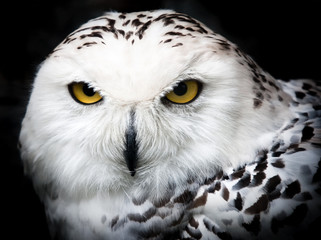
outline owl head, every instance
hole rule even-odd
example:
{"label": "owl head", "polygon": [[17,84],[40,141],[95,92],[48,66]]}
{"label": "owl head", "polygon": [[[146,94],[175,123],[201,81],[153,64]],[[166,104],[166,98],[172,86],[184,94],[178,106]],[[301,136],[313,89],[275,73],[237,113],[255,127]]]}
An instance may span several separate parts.
{"label": "owl head", "polygon": [[21,153],[26,173],[32,177],[35,187],[42,193],[49,188],[69,194],[88,195],[100,192],[115,192],[124,190],[128,193],[140,194],[143,190],[156,197],[173,185],[180,186],[188,184],[189,180],[200,181],[229,167],[237,167],[252,159],[258,149],[264,147],[271,138],[269,131],[280,127],[289,114],[287,110],[288,96],[283,92],[275,79],[258,67],[256,63],[233,44],[198,21],[186,15],[167,10],[127,13],[111,12],[90,21],[69,35],[48,57],[41,65],[34,82],[30,99],[20,135]]}

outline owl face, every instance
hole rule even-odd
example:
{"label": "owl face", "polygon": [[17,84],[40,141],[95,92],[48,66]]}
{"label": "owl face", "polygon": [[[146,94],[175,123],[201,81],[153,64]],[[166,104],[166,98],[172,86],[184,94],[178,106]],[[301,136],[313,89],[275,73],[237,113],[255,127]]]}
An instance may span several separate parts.
{"label": "owl face", "polygon": [[[242,54],[234,45],[212,31],[199,22],[183,14],[163,10],[129,14],[109,13],[82,26],[66,38],[43,63],[36,77],[21,133],[22,151],[26,172],[33,177],[35,185],[44,189],[50,186],[57,191],[62,191],[67,193],[88,194],[98,192],[133,191],[137,194],[148,189],[151,195],[162,194],[170,185],[181,186],[187,184],[189,179],[203,179],[220,170],[230,166],[237,166],[245,161],[242,157],[244,153],[255,154],[253,150],[262,145],[267,138],[262,139],[257,137],[274,126],[267,121],[273,111],[270,105],[276,97],[271,91],[269,100],[264,94],[258,96],[258,89],[274,88],[271,84],[265,83],[258,87],[253,76],[260,75],[266,79],[271,78],[256,66],[250,58]],[[282,119],[287,113],[274,113],[275,118]]]}

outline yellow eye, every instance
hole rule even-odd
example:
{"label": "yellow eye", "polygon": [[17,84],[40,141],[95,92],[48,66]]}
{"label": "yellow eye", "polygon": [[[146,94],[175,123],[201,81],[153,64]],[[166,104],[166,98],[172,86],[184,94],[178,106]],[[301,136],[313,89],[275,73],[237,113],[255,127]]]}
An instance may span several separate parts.
{"label": "yellow eye", "polygon": [[86,83],[82,82],[76,82],[72,83],[68,86],[70,93],[74,99],[76,101],[80,103],[88,105],[89,104],[93,104],[99,102],[101,99],[102,101],[102,96]]}
{"label": "yellow eye", "polygon": [[200,88],[200,83],[195,80],[188,80],[180,82],[171,92],[169,92],[166,96],[166,97],[170,102],[178,104],[184,104],[189,103],[197,98]]}

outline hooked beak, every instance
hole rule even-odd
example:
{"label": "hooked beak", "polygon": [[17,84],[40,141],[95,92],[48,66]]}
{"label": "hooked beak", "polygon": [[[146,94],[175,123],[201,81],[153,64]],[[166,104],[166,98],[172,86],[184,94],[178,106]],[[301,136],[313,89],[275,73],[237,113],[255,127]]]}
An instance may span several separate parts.
{"label": "hooked beak", "polygon": [[136,172],[136,167],[138,159],[137,153],[138,149],[138,145],[136,139],[136,134],[137,136],[136,130],[134,125],[135,117],[134,112],[131,112],[130,124],[129,125],[126,131],[125,136],[125,144],[124,157],[126,161],[127,166],[130,172],[131,176],[134,176]]}

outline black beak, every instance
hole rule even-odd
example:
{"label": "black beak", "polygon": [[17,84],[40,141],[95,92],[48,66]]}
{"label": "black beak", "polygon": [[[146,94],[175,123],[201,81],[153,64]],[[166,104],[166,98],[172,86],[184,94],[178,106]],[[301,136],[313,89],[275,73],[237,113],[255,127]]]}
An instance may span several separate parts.
{"label": "black beak", "polygon": [[135,171],[138,159],[137,153],[138,149],[138,145],[136,141],[136,130],[134,125],[135,117],[134,112],[132,112],[131,115],[130,123],[127,130],[126,129],[125,138],[125,146],[124,155],[126,162],[128,168],[131,174],[131,176],[134,176],[136,172],[137,171]]}

